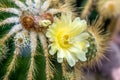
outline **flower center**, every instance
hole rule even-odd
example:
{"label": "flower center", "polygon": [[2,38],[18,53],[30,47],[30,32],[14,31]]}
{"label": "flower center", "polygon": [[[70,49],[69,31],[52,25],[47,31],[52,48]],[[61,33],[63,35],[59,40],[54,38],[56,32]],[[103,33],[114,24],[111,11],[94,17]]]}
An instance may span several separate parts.
{"label": "flower center", "polygon": [[59,45],[59,46],[65,49],[69,48],[70,46],[71,48],[70,40],[69,42],[70,37],[69,34],[64,34],[63,36],[61,32],[60,35],[59,33],[57,37]]}
{"label": "flower center", "polygon": [[69,37],[68,35],[64,35],[63,38],[63,43],[66,45],[70,43],[68,41]]}
{"label": "flower center", "polygon": [[111,2],[110,1],[107,5],[108,11],[109,9],[112,13],[115,9],[115,5]]}

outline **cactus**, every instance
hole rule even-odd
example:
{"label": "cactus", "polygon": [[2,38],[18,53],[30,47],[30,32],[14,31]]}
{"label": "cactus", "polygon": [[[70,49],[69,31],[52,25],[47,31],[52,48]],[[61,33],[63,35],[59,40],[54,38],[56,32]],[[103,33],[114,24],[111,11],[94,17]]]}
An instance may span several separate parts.
{"label": "cactus", "polygon": [[[0,25],[0,66],[1,70],[0,71],[0,79],[3,80],[79,80],[83,78],[82,68],[86,66],[92,67],[96,64],[101,64],[101,59],[106,58],[104,54],[107,49],[108,51],[108,43],[110,39],[110,31],[112,27],[115,22],[116,18],[120,13],[118,10],[120,1],[119,0],[113,1],[115,0],[104,0],[106,1],[100,0],[58,0],[2,0],[0,3],[0,20],[1,18]],[[112,24],[105,24],[109,21]],[[106,9],[106,11],[103,10]]]}

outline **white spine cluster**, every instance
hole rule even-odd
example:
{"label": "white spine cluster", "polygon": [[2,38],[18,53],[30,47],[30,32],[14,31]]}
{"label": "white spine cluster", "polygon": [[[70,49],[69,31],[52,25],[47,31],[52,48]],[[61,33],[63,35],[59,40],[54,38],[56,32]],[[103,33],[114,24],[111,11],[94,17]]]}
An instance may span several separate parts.
{"label": "white spine cluster", "polygon": [[16,34],[14,38],[15,41],[15,45],[21,47],[27,47],[25,46],[29,45],[30,40],[29,39],[28,35],[23,32],[20,32]]}

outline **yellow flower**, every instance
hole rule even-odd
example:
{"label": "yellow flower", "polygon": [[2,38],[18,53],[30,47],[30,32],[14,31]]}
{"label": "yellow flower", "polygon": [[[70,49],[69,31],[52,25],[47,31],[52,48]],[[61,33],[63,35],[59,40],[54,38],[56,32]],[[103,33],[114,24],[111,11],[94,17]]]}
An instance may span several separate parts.
{"label": "yellow flower", "polygon": [[61,63],[63,62],[63,58],[67,60],[68,63],[71,67],[75,65],[75,64],[78,60],[82,61],[86,61],[87,60],[86,55],[87,51],[88,53],[89,42],[87,40],[89,36],[90,35],[86,32],[85,32],[87,25],[87,24],[85,20],[80,20],[80,18],[75,18],[72,22],[72,16],[69,12],[68,14],[62,14],[61,19],[54,20],[57,21],[51,25],[48,30],[46,35],[49,39],[51,43],[49,46],[50,46],[49,54],[50,53],[51,55],[55,55],[53,54],[57,53],[57,60],[60,64]]}

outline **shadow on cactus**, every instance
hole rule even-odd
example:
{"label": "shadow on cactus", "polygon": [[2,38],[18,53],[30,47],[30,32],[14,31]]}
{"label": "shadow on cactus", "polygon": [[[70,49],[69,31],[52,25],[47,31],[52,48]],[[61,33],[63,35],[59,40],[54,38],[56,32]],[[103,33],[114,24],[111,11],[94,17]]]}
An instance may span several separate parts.
{"label": "shadow on cactus", "polygon": [[[7,67],[4,73],[3,72],[4,76],[0,76],[3,80],[15,79],[20,79],[20,76],[16,76],[19,78],[13,77],[15,78],[10,77],[15,73],[19,73],[18,67],[19,69],[22,64],[27,65],[23,67],[25,68],[25,69],[22,74],[24,74],[25,79],[30,80],[37,80],[37,76],[42,75],[46,77],[43,79],[50,80],[75,80],[77,79],[76,75],[76,71],[75,67],[78,62],[82,62],[83,63],[88,62],[95,57],[91,57],[91,59],[89,59],[88,55],[92,55],[97,56],[97,51],[103,50],[99,53],[101,54],[104,53],[103,47],[104,48],[106,49],[104,45],[100,45],[107,39],[102,39],[105,37],[100,35],[101,31],[98,31],[100,27],[97,27],[93,29],[87,28],[87,22],[84,20],[82,20],[78,17],[77,17],[73,19],[74,13],[72,13],[73,9],[70,4],[71,4],[71,1],[67,0],[63,0],[63,2],[58,0],[33,0],[35,1],[29,0],[22,1],[18,0],[11,0],[13,1],[1,1],[0,13],[1,12],[12,14],[9,18],[4,19],[1,20],[0,25],[3,32],[4,30],[4,26],[6,29],[8,24],[13,24],[12,28],[11,28],[7,34],[3,35],[3,36],[0,40],[0,59],[3,63],[2,59],[7,55],[7,50],[6,48],[2,49],[7,42],[12,36],[12,41],[14,45],[14,49],[12,58],[8,61]],[[21,56],[25,58],[24,59],[29,57],[30,58],[25,60],[27,61],[20,62]],[[59,72],[62,75],[60,79],[57,78],[58,76],[54,78],[54,74],[58,74],[60,78]],[[9,2],[10,2],[15,5],[10,7],[9,6]],[[42,73],[39,72],[40,69],[44,69]],[[58,18],[57,14],[61,14]],[[41,64],[39,60],[43,60]],[[41,67],[43,68],[39,68],[39,65],[43,66]],[[6,47],[11,49],[11,47],[7,47],[7,44]],[[25,67],[29,67],[28,69]],[[99,56],[98,59],[96,60],[99,60]],[[28,57],[25,56],[27,55]],[[25,62],[26,64],[23,63]],[[78,75],[81,76],[83,75]]]}

